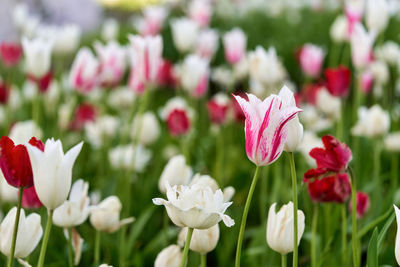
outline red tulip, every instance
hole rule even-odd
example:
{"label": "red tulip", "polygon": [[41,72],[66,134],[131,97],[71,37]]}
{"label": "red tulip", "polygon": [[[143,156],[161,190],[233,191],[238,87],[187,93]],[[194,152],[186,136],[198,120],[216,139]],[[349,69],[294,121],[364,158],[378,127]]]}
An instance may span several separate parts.
{"label": "red tulip", "polygon": [[9,86],[5,83],[0,81],[0,103],[2,104],[6,104],[9,96]]}
{"label": "red tulip", "polygon": [[335,202],[342,203],[346,201],[349,197],[351,193],[351,187],[348,175],[345,173],[340,173],[342,174],[333,175],[321,178],[310,179],[304,180],[307,184],[309,193],[313,201],[320,202]]}
{"label": "red tulip", "polygon": [[40,78],[37,78],[33,76],[28,74],[28,78],[32,81],[36,83],[38,87],[39,91],[39,92],[43,93],[47,92],[48,89],[53,79],[53,75],[51,71],[47,73],[47,74]]}
{"label": "red tulip", "polygon": [[221,95],[217,94],[217,95],[207,102],[207,107],[210,119],[212,123],[217,124],[223,124],[226,120],[227,113],[229,106],[229,98],[226,96],[222,94]]}
{"label": "red tulip", "polygon": [[335,172],[340,172],[346,170],[349,162],[352,158],[352,153],[349,147],[345,143],[340,143],[337,139],[330,135],[322,136],[322,141],[324,145],[324,148],[315,148],[310,151],[310,156],[316,160],[318,170],[319,169],[324,169],[328,171]]}
{"label": "red tulip", "polygon": [[[30,159],[27,150],[26,146],[22,144],[15,146],[13,141],[7,136],[3,136],[0,140],[0,167],[6,180],[11,186],[18,187],[31,187],[33,184],[33,177]],[[29,143],[43,151],[44,151],[44,144],[39,140],[34,137],[32,137]]]}
{"label": "red tulip", "polygon": [[[362,218],[369,209],[370,205],[370,200],[368,194],[360,191],[356,193],[356,205],[357,211],[356,209],[357,217],[358,219]],[[349,207],[350,213],[352,210],[352,204],[353,203],[349,202]]]}
{"label": "red tulip", "polygon": [[339,66],[338,68],[330,68],[325,70],[325,74],[327,87],[328,91],[334,96],[340,97],[344,97],[348,95],[349,90],[351,81],[351,72],[347,67],[343,66]]}
{"label": "red tulip", "polygon": [[96,111],[94,106],[90,104],[86,103],[83,103],[77,107],[75,111],[75,117],[73,121],[71,123],[71,128],[74,130],[81,130],[87,122],[91,122],[95,120],[97,112]]}
{"label": "red tulip", "polygon": [[166,60],[163,60],[159,68],[157,76],[157,84],[162,86],[166,86],[175,87],[177,83],[177,78],[174,73],[173,66],[173,65],[170,61]]}
{"label": "red tulip", "polygon": [[[236,121],[241,123],[245,121],[246,118],[243,111],[242,110],[241,106],[240,106],[235,97],[232,97],[233,100],[232,101],[233,105],[234,117]],[[234,93],[234,95],[240,96],[248,101],[248,98],[246,93],[242,92],[237,92],[239,93]]]}
{"label": "red tulip", "polygon": [[317,96],[318,92],[322,89],[324,85],[320,83],[316,83],[312,84],[309,84],[303,87],[302,94],[304,96],[305,100],[308,104],[315,105],[316,105],[317,100]]}
{"label": "red tulip", "polygon": [[188,132],[190,128],[190,120],[186,111],[184,110],[179,109],[175,109],[169,113],[167,119],[166,117],[167,125],[167,126],[171,134],[171,135],[175,136],[182,135]]}
{"label": "red tulip", "polygon": [[3,42],[0,46],[0,56],[5,66],[10,67],[15,65],[18,64],[21,58],[22,54],[22,46],[17,43],[9,43]]}
{"label": "red tulip", "polygon": [[37,195],[36,190],[34,186],[28,188],[23,191],[22,203],[22,207],[25,208],[32,209],[36,209],[42,207],[43,205],[39,199]]}

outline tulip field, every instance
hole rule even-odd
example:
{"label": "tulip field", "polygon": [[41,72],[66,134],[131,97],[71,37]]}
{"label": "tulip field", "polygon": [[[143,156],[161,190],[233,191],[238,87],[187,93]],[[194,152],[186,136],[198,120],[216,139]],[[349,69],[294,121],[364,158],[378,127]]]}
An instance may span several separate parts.
{"label": "tulip field", "polygon": [[133,0],[5,1],[0,4],[0,19],[5,16],[0,35],[0,266],[169,267],[273,267],[277,266],[346,267],[400,266],[400,83],[400,0],[187,0]]}

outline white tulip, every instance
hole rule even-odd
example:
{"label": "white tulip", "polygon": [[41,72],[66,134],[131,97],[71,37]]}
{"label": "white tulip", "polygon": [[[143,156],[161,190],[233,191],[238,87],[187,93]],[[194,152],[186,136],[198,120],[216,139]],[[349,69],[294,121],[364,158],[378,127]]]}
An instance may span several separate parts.
{"label": "white tulip", "polygon": [[243,31],[239,28],[235,28],[230,31],[224,34],[223,39],[223,43],[225,51],[225,57],[228,62],[232,64],[236,64],[240,62],[244,57],[246,53],[247,39],[247,37]]}
{"label": "white tulip", "polygon": [[122,204],[117,196],[110,196],[105,199],[96,206],[93,207],[91,213],[90,218],[90,222],[95,229],[99,231],[104,231],[110,233],[114,232],[121,228],[123,225],[131,223],[134,221],[134,218],[132,217],[120,220],[120,213],[122,208]]}
{"label": "white tulip", "polygon": [[192,175],[192,170],[190,166],[186,165],[186,161],[184,155],[177,155],[170,158],[170,159],[164,168],[163,172],[161,174],[158,185],[159,189],[162,193],[166,193],[166,184],[168,183],[173,186],[176,185],[187,185]]}
{"label": "white tulip", "polygon": [[333,41],[337,43],[341,43],[347,40],[348,32],[347,34],[348,28],[348,23],[346,17],[343,15],[339,15],[332,24],[330,30],[330,35]]}
{"label": "white tulip", "polygon": [[376,48],[375,51],[374,55],[379,59],[384,61],[389,64],[393,66],[395,66],[400,58],[400,45],[392,41],[386,41],[383,45]]}
{"label": "white tulip", "polygon": [[389,9],[389,5],[387,1],[385,0],[367,0],[366,11],[366,23],[369,29],[369,30],[373,31],[377,34],[386,29],[388,22],[390,18]]}
{"label": "white tulip", "polygon": [[211,79],[218,84],[227,88],[232,88],[232,87],[234,84],[235,80],[233,76],[233,73],[231,69],[223,66],[221,66],[213,69],[211,75]]}
{"label": "white tulip", "polygon": [[373,43],[376,36],[372,33],[368,33],[360,23],[358,23],[354,26],[354,30],[352,34],[350,39],[351,49],[351,53],[353,65],[358,69],[363,68],[371,61],[371,54]]}
{"label": "white tulip", "polygon": [[[190,249],[201,254],[206,254],[214,250],[218,242],[220,233],[219,227],[218,223],[210,228],[202,230],[196,229],[193,232],[192,237],[190,243]],[[188,227],[184,227],[180,232],[178,237],[178,241],[179,245],[184,246],[186,240]]]}
{"label": "white tulip", "polygon": [[400,132],[394,132],[387,135],[384,140],[384,143],[386,150],[393,152],[400,152]]}
{"label": "white tulip", "polygon": [[86,220],[89,215],[90,210],[89,205],[90,200],[88,196],[88,192],[89,184],[81,179],[78,179],[72,186],[69,198],[69,200],[65,201],[62,205],[55,209],[53,215],[53,220],[54,224],[60,227],[67,228],[77,226],[81,224]]}
{"label": "white tulip", "polygon": [[[28,256],[35,248],[39,242],[42,236],[43,232],[41,225],[41,218],[39,214],[33,213],[26,217],[23,208],[21,210],[18,229],[14,256],[17,258],[24,258]],[[16,217],[17,209],[18,208],[14,207],[8,213],[1,223],[0,228],[0,251],[9,258],[11,248],[12,238],[14,230],[14,225]]]}
{"label": "white tulip", "polygon": [[302,108],[303,112],[300,113],[300,117],[301,121],[305,124],[305,128],[309,130],[309,131],[318,132],[328,129],[333,126],[333,122],[334,122],[331,118],[327,118],[325,117],[319,112],[317,110],[314,106],[308,105],[303,105]]}
{"label": "white tulip", "polygon": [[45,147],[43,152],[39,149],[31,145],[27,145],[28,150],[31,162],[34,179],[34,185],[38,196],[40,200],[47,209],[53,210],[61,205],[66,200],[71,187],[72,174],[72,170],[74,163],[82,148],[83,142],[79,143],[64,154],[61,141],[60,140],[48,139],[45,144]]}
{"label": "white tulip", "polygon": [[162,250],[157,256],[154,265],[154,267],[179,267],[181,263],[182,258],[182,254],[181,249],[178,245],[170,245]]}
{"label": "white tulip", "polygon": [[126,87],[120,87],[110,91],[108,99],[108,104],[113,108],[117,110],[126,110],[130,108],[133,103],[135,99],[135,93],[130,88]]}
{"label": "white tulip", "polygon": [[149,111],[135,117],[132,124],[131,137],[132,139],[137,138],[138,143],[145,145],[150,145],[154,143],[158,139],[160,135],[160,126],[158,121],[154,113]]}
{"label": "white tulip", "polygon": [[371,72],[373,76],[374,83],[378,84],[379,85],[386,85],[389,80],[389,75],[390,77],[389,70],[389,69],[387,65],[384,61],[375,60],[369,65],[369,69]]}
{"label": "white tulip", "polygon": [[6,202],[16,203],[18,200],[18,188],[12,186],[7,183],[5,179],[2,171],[0,171],[0,200]]}
{"label": "white tulip", "polygon": [[52,40],[54,41],[53,48],[52,52],[56,54],[63,55],[71,53],[75,51],[79,45],[81,36],[81,30],[79,25],[75,24],[64,24],[66,25],[57,26],[53,25],[49,26],[44,26],[39,27],[36,35],[45,39]]}
{"label": "white tulip", "polygon": [[220,189],[215,192],[209,187],[205,187],[195,184],[191,186],[185,186],[181,185],[172,187],[167,183],[167,200],[159,198],[154,198],[152,202],[156,205],[165,205],[168,215],[174,224],[181,227],[187,227],[197,229],[206,229],[212,227],[220,221],[223,220],[226,226],[230,227],[234,225],[234,221],[228,215],[224,214],[226,210],[233,202],[224,202],[223,198],[223,194]]}
{"label": "white tulip", "polygon": [[102,25],[101,32],[101,36],[103,40],[108,41],[116,40],[118,36],[119,32],[119,28],[120,28],[119,24],[117,20],[113,18],[108,18],[106,19],[105,19]]}
{"label": "white tulip", "polygon": [[[193,176],[193,177],[190,183],[190,187],[191,186],[195,184],[198,186],[207,187],[211,188],[214,193],[218,190],[221,189],[215,179],[208,175],[202,175],[198,173]],[[231,186],[229,186],[223,189],[223,200],[226,202],[230,201],[235,193],[235,189]]]}
{"label": "white tulip", "polygon": [[114,148],[109,151],[109,159],[112,166],[117,169],[123,169],[130,170],[134,169],[137,172],[142,172],[145,168],[149,162],[152,156],[152,152],[140,144],[136,145],[134,148],[132,144],[126,145],[121,145]]}
{"label": "white tulip", "polygon": [[205,29],[200,32],[197,39],[196,48],[196,54],[204,58],[209,59],[213,58],[214,55],[218,48],[219,42],[219,38],[218,33],[216,30],[210,29]]}
{"label": "white tulip", "polygon": [[111,265],[106,264],[103,264],[99,265],[99,267],[114,267]]}
{"label": "white tulip", "polygon": [[309,153],[313,148],[318,147],[323,147],[323,145],[321,139],[314,132],[308,131],[304,131],[304,136],[302,142],[298,148],[298,150],[302,153],[310,167],[317,167],[316,164],[315,159],[310,156]]}
{"label": "white tulip", "polygon": [[[278,252],[283,255],[293,251],[293,240],[294,236],[293,217],[293,203],[289,202],[288,204],[282,206],[280,210],[276,214],[276,203],[272,204],[269,210],[268,218],[267,223],[267,243],[274,251]],[[304,213],[300,210],[298,210],[298,245],[304,232],[305,224],[305,218]]]}
{"label": "white tulip", "polygon": [[397,230],[395,244],[395,257],[398,264],[400,265],[400,212],[399,208],[395,205],[392,206],[394,206],[395,214],[396,214]]}
{"label": "white tulip", "polygon": [[53,41],[48,39],[38,38],[30,40],[24,37],[22,40],[22,44],[25,57],[25,68],[27,73],[37,78],[41,78],[49,72],[51,63],[51,54],[53,45]]}
{"label": "white tulip", "polygon": [[181,52],[188,52],[193,49],[197,39],[198,35],[199,27],[197,23],[187,18],[181,18],[172,20],[171,25],[173,40],[175,47]]}
{"label": "white tulip", "polygon": [[19,122],[18,122],[13,125],[10,131],[9,137],[12,139],[15,144],[15,145],[20,144],[24,144],[28,143],[31,138],[35,137],[39,139],[42,137],[42,130],[38,127],[34,121],[30,120],[27,121]]}
{"label": "white tulip", "polygon": [[352,134],[356,136],[374,137],[378,137],[383,136],[388,133],[390,126],[390,118],[388,112],[384,110],[378,105],[375,105],[370,108],[362,107],[358,108],[358,120],[355,126],[351,130]]}
{"label": "white tulip", "polygon": [[198,97],[203,96],[206,92],[208,87],[209,67],[209,61],[194,54],[191,54],[184,59],[183,63],[179,66],[177,70],[181,86],[193,96]]}
{"label": "white tulip", "polygon": [[116,135],[119,124],[118,118],[108,115],[103,115],[105,116],[98,117],[95,121],[86,123],[84,127],[86,136],[89,143],[95,148],[99,148],[108,140],[109,140]]}
{"label": "white tulip", "polygon": [[329,118],[333,119],[334,120],[338,119],[341,115],[341,101],[339,97],[332,96],[326,88],[321,88],[323,89],[318,90],[316,97],[316,106],[319,111],[320,111]]}

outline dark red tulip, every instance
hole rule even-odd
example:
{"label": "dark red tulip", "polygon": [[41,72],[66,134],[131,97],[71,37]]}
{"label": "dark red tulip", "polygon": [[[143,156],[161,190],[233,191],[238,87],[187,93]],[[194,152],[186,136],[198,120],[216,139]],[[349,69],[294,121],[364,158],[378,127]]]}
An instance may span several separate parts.
{"label": "dark red tulip", "polygon": [[3,62],[5,66],[10,67],[15,65],[18,64],[21,58],[23,50],[22,49],[21,45],[17,43],[11,43],[3,42],[0,46],[0,55]]}
{"label": "dark red tulip", "polygon": [[23,208],[32,209],[36,209],[42,207],[43,205],[39,199],[38,197],[34,186],[31,187],[26,189],[24,189],[23,193],[22,202],[22,206]]}
{"label": "dark red tulip", "polygon": [[92,105],[88,103],[83,103],[77,107],[75,111],[75,115],[74,119],[71,123],[71,129],[76,130],[81,130],[87,122],[90,122],[95,121],[97,113],[95,107]]}
{"label": "dark red tulip", "polygon": [[317,100],[317,96],[318,92],[322,89],[324,85],[320,83],[315,83],[313,84],[308,84],[303,87],[302,94],[305,100],[308,104],[315,105]]}
{"label": "dark red tulip", "polygon": [[341,97],[345,97],[348,95],[351,81],[351,73],[350,69],[344,66],[340,66],[336,68],[329,68],[325,70],[326,85],[329,92],[334,96]]}
{"label": "dark red tulip", "polygon": [[[357,211],[356,209],[357,217],[358,218],[362,218],[369,209],[370,205],[370,200],[368,194],[360,191],[356,193],[356,203]],[[350,213],[352,210],[352,204],[353,203],[349,202],[349,207]]]}
{"label": "dark red tulip", "polygon": [[43,93],[47,92],[48,89],[53,79],[53,75],[51,71],[44,76],[40,78],[37,78],[33,76],[28,74],[28,78],[33,82],[36,83],[39,90],[39,92]]}
{"label": "dark red tulip", "polygon": [[[26,146],[21,144],[16,146],[12,140],[8,136],[3,136],[0,140],[0,167],[6,180],[10,185],[18,188],[23,187],[31,187],[33,184],[33,177],[31,165],[29,155]],[[29,143],[34,146],[44,151],[44,144],[39,140],[34,137],[32,137]]]}
{"label": "dark red tulip", "polygon": [[6,104],[8,100],[10,90],[9,86],[5,83],[1,81],[0,82],[0,103],[2,104]]}
{"label": "dark red tulip", "polygon": [[217,124],[223,124],[226,120],[228,108],[228,105],[219,103],[215,100],[211,99],[211,100],[207,102],[207,107],[210,119],[212,123]]}
{"label": "dark red tulip", "polygon": [[175,76],[173,68],[174,68],[173,64],[169,61],[167,60],[163,60],[163,61],[160,65],[157,76],[157,81],[158,85],[163,86],[175,87],[177,84],[177,77]]}
{"label": "dark red tulip", "polygon": [[[236,97],[232,97],[232,99],[234,115],[235,120],[240,123],[244,122],[245,120],[246,119],[241,107],[235,98]],[[243,98],[248,101],[248,98],[246,93],[242,92],[237,92],[233,94],[236,95],[237,95]]]}
{"label": "dark red tulip", "polygon": [[306,180],[307,188],[308,186],[308,191],[313,201],[318,202],[333,202],[342,203],[346,201],[349,197],[351,193],[351,187],[348,175],[345,173],[339,173],[341,174],[336,174],[329,176],[321,178],[310,179]]}
{"label": "dark red tulip", "polygon": [[317,164],[317,168],[321,169],[325,169],[328,171],[337,172],[346,171],[348,164],[352,158],[352,153],[349,147],[345,144],[340,142],[334,137],[330,135],[322,136],[322,141],[324,145],[324,148],[313,148],[309,153],[311,157],[315,159]]}
{"label": "dark red tulip", "polygon": [[185,110],[177,109],[175,109],[169,113],[166,120],[169,131],[172,136],[177,136],[182,135],[188,132],[190,128],[191,123],[187,113]]}

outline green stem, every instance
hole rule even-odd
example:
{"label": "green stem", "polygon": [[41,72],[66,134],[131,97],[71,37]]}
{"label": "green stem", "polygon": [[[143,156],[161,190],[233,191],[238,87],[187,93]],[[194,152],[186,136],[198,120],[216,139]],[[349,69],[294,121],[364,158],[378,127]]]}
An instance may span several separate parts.
{"label": "green stem", "polygon": [[101,238],[101,232],[97,230],[96,229],[95,239],[95,243],[94,260],[95,266],[98,266],[99,264],[100,258],[100,254]]}
{"label": "green stem", "polygon": [[23,192],[24,188],[20,186],[19,190],[19,194],[18,203],[15,221],[14,224],[14,228],[13,233],[11,246],[10,255],[8,259],[8,267],[12,267],[13,265],[14,256],[18,230],[20,216],[22,200]]}
{"label": "green stem", "polygon": [[292,267],[297,267],[298,263],[298,220],[297,216],[298,210],[297,187],[297,180],[295,168],[295,164],[294,159],[293,152],[289,152],[292,182],[293,194],[293,208],[294,206],[293,213],[293,219],[294,217],[293,224],[294,235],[293,242],[293,262]]}
{"label": "green stem", "polygon": [[68,257],[69,267],[73,267],[74,263],[73,262],[73,256],[72,239],[72,232],[71,228],[68,228]]}
{"label": "green stem", "polygon": [[43,267],[44,263],[47,246],[50,234],[50,232],[52,225],[52,220],[53,210],[48,210],[48,219],[46,225],[45,231],[42,244],[38,262],[37,267]]}
{"label": "green stem", "polygon": [[287,265],[287,255],[286,254],[282,254],[281,257],[281,265],[282,267],[286,267]]}
{"label": "green stem", "polygon": [[354,267],[358,267],[358,251],[357,244],[358,240],[357,235],[357,227],[356,206],[356,180],[353,171],[351,167],[348,167],[349,172],[351,177],[351,191],[352,211],[352,240],[353,260],[353,265]]}
{"label": "green stem", "polygon": [[311,265],[312,267],[316,267],[317,265],[316,256],[317,234],[318,216],[319,207],[318,203],[314,203],[314,206],[312,220],[312,227],[311,246]]}
{"label": "green stem", "polygon": [[247,217],[255,187],[259,176],[260,166],[256,166],[256,168],[252,182],[250,188],[247,198],[244,210],[242,217],[240,229],[238,239],[237,246],[235,263],[235,267],[239,267],[240,265],[241,252],[242,244],[244,236],[244,232],[246,224]]}
{"label": "green stem", "polygon": [[398,181],[397,182],[398,177],[399,159],[399,154],[398,152],[394,152],[393,156],[392,154],[391,171],[391,187],[395,190],[397,189]]}
{"label": "green stem", "polygon": [[360,239],[367,233],[376,227],[377,225],[383,221],[392,213],[393,209],[391,206],[385,213],[368,224],[358,231],[357,236],[358,239]]}
{"label": "green stem", "polygon": [[185,267],[187,259],[187,258],[189,251],[190,243],[192,236],[194,228],[188,228],[187,236],[186,239],[183,254],[180,267]]}
{"label": "green stem", "polygon": [[346,266],[347,264],[347,211],[346,204],[342,204],[341,207],[342,225],[342,260],[343,266]]}
{"label": "green stem", "polygon": [[207,254],[200,254],[201,264],[200,266],[203,267],[207,267]]}

